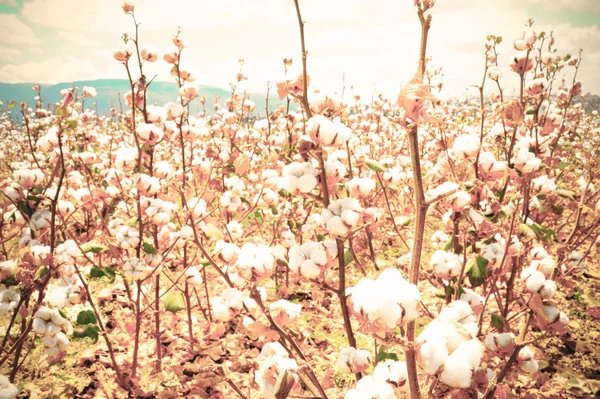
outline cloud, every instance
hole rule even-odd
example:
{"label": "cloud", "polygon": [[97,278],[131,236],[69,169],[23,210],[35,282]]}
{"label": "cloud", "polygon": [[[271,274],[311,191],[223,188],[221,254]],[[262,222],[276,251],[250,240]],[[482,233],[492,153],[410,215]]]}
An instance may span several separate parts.
{"label": "cloud", "polygon": [[573,9],[580,12],[600,12],[600,1],[596,0],[526,0],[535,4],[545,8],[552,9]]}
{"label": "cloud", "polygon": [[0,43],[4,43],[14,45],[39,45],[41,42],[36,36],[31,28],[23,22],[14,14],[0,14]]}
{"label": "cloud", "polygon": [[0,45],[0,60],[10,62],[10,61],[14,61],[19,58],[18,57],[22,55],[23,53],[20,49],[16,48],[9,47],[2,45]]}
{"label": "cloud", "polygon": [[0,74],[7,82],[16,83],[30,83],[53,84],[60,82],[68,82],[81,79],[96,79],[102,76],[100,72],[92,61],[70,56],[66,57],[54,57],[44,60],[27,62],[20,64],[11,63],[0,67]]}
{"label": "cloud", "polygon": [[[182,58],[195,64],[198,83],[226,87],[239,71],[238,58],[246,59],[243,71],[250,79],[245,85],[249,91],[264,91],[268,80],[273,84],[283,73],[282,57],[294,57],[293,75],[299,73],[301,61],[299,35],[293,1],[265,0],[258,3],[247,0],[179,0],[176,5],[160,0],[146,0],[136,8],[142,44],[151,44],[163,50],[172,45],[171,38],[178,26],[182,26],[182,38],[186,46]],[[410,80],[415,72],[419,44],[420,26],[411,1],[373,0],[368,2],[355,0],[300,0],[308,50],[308,69],[315,87],[325,92],[341,92],[343,73],[348,87],[352,85],[365,97],[370,97],[374,87],[387,96],[394,98],[400,85]],[[511,42],[520,35],[528,16],[525,8],[542,0],[506,0],[499,2],[472,0],[438,1],[432,12],[433,20],[428,51],[433,60],[444,67],[445,86],[451,94],[460,95],[469,85],[481,83],[484,65],[484,47],[487,34],[503,35],[499,58],[505,77],[503,83],[509,91],[517,86],[518,76],[510,71],[508,66],[515,52]],[[58,59],[69,59],[71,76],[61,71],[42,74],[46,80],[115,77],[125,77],[123,66],[112,59],[111,51],[119,43],[122,32],[133,34],[132,18],[121,11],[121,0],[107,0],[97,3],[68,0],[33,0],[23,5],[21,19],[42,32],[51,32],[44,36],[44,53],[50,56],[44,65],[51,65]],[[586,49],[580,75],[585,90],[600,92],[600,81],[595,78],[600,50],[598,25],[583,27],[563,25],[535,25],[536,29],[554,31],[559,52],[576,54],[579,47]],[[168,65],[161,62],[150,66],[146,76],[157,76],[157,80],[172,81]],[[25,79],[24,71],[17,71],[19,63],[33,61],[12,53],[10,76]],[[600,2],[581,0],[548,0],[557,6],[571,2],[574,7],[593,7]]]}
{"label": "cloud", "polygon": [[86,35],[78,32],[66,31],[59,31],[58,36],[66,42],[77,46],[89,48],[97,48],[101,46],[100,41],[90,36],[92,35]]}

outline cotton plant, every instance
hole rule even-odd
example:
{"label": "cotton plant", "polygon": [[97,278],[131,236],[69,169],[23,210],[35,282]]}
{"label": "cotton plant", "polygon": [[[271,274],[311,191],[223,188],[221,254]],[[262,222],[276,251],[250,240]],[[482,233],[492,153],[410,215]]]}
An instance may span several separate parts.
{"label": "cotton plant", "polygon": [[377,364],[372,375],[367,375],[361,378],[353,389],[346,391],[344,398],[350,399],[376,398],[381,399],[394,399],[402,397],[408,393],[408,388],[407,381],[408,377],[406,363],[401,361],[394,361],[388,359]]}
{"label": "cotton plant", "polygon": [[299,192],[302,193],[309,193],[318,185],[317,174],[317,169],[311,163],[307,162],[302,163],[296,162],[292,162],[282,168],[282,176],[279,181],[278,188],[282,189],[288,192],[293,193]]}
{"label": "cotton plant", "polygon": [[357,226],[360,220],[363,209],[359,201],[354,198],[344,198],[338,200],[332,201],[327,208],[324,208],[321,213],[321,219],[330,234],[334,236],[344,236],[353,228]]}
{"label": "cotton plant", "polygon": [[419,363],[425,372],[430,375],[439,375],[440,382],[452,388],[469,388],[472,384],[473,373],[479,368],[482,360],[484,348],[483,344],[476,338],[478,329],[476,319],[470,306],[466,301],[456,301],[443,308],[438,317],[429,324],[417,338],[418,350],[417,356]]}
{"label": "cotton plant", "polygon": [[362,329],[366,332],[372,332],[376,334],[384,333],[394,330],[397,326],[401,326],[408,322],[416,319],[418,315],[418,306],[421,296],[417,287],[406,280],[398,269],[385,269],[375,280],[368,278],[362,278],[355,286],[347,288],[346,293],[350,308],[359,319]]}
{"label": "cotton plant", "polygon": [[45,353],[52,357],[59,356],[66,353],[69,342],[67,335],[72,333],[72,327],[68,319],[62,316],[58,308],[49,308],[45,306],[41,306],[36,312],[33,317],[32,326],[32,330],[36,333],[42,336],[43,343],[45,348]]}
{"label": "cotton plant", "polygon": [[287,352],[278,342],[268,342],[263,347],[259,356],[255,359],[258,364],[258,368],[254,373],[254,382],[258,385],[261,396],[266,399],[274,399],[281,396],[281,392],[289,392],[294,386],[298,378],[297,372],[299,371],[299,367],[296,361],[290,358]]}
{"label": "cotton plant", "polygon": [[289,267],[291,271],[300,274],[303,278],[314,279],[321,275],[326,267],[332,264],[333,261],[337,260],[338,254],[337,244],[332,240],[326,240],[322,242],[307,242],[301,245],[294,245],[289,250]]}

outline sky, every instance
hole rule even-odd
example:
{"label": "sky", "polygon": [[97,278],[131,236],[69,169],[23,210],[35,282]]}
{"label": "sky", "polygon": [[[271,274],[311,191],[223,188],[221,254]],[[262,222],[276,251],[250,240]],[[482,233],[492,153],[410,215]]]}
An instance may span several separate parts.
{"label": "sky", "polygon": [[[283,57],[292,57],[294,61],[290,74],[295,78],[301,70],[300,41],[293,0],[138,0],[135,13],[140,26],[140,45],[155,45],[160,51],[172,46],[171,39],[180,25],[185,46],[181,60],[191,64],[200,84],[226,88],[240,70],[239,58],[244,59],[243,72],[249,78],[242,88],[252,92],[265,92],[268,81],[275,90],[275,82],[284,78]],[[528,19],[533,17],[535,31],[554,32],[558,54],[576,54],[583,47],[583,60],[579,75],[585,91],[600,94],[600,0],[439,0],[432,10],[433,22],[429,38],[428,55],[443,68],[445,90],[455,97],[476,91],[469,86],[481,84],[484,64],[484,45],[488,34],[503,36],[499,58],[504,74],[502,81],[509,93],[516,85],[519,77],[507,67],[515,53],[511,42],[520,37]],[[375,92],[395,99],[401,85],[409,81],[416,70],[420,31],[413,0],[299,0],[305,25],[309,73],[313,87],[327,94],[340,94],[345,83],[345,93],[370,97]],[[0,82],[51,84],[101,78],[126,78],[124,67],[112,58],[112,50],[119,45],[123,33],[134,34],[131,16],[123,14],[120,0],[0,0]],[[146,75],[161,81],[172,81],[168,64],[161,61],[147,66]],[[563,77],[572,80],[572,68]]]}

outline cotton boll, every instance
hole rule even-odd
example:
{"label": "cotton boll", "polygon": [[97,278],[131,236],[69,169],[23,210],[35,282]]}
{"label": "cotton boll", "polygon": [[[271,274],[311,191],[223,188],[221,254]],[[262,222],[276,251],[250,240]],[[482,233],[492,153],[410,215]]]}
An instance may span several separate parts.
{"label": "cotton boll", "polygon": [[478,339],[472,339],[463,342],[452,354],[461,358],[469,364],[472,369],[477,369],[480,365],[483,354],[483,350],[484,346]]}
{"label": "cotton boll", "polygon": [[455,388],[469,388],[471,384],[472,371],[469,362],[464,359],[461,353],[455,352],[446,359],[446,360],[443,366],[443,370],[440,376],[440,381],[449,386]]}
{"label": "cotton boll", "polygon": [[297,179],[296,185],[298,190],[303,193],[308,193],[312,191],[317,185],[318,183],[317,179],[314,175],[310,174],[304,174],[304,175]]}
{"label": "cotton boll", "polygon": [[347,234],[348,233],[348,229],[344,224],[342,218],[338,216],[334,216],[327,221],[327,228],[330,234],[334,235],[335,236],[343,236]]}
{"label": "cotton boll", "polygon": [[421,366],[427,374],[432,375],[436,374],[440,367],[442,367],[446,361],[449,355],[448,350],[446,345],[446,341],[444,337],[438,337],[429,339],[421,344],[418,350],[418,359]]}
{"label": "cotton boll", "polygon": [[521,278],[525,280],[526,288],[531,292],[539,292],[542,288],[546,282],[546,278],[543,273],[537,270],[532,270],[531,268],[527,268],[522,271]]}
{"label": "cotton boll", "polygon": [[352,227],[356,225],[360,217],[359,213],[351,209],[347,209],[342,211],[340,216],[343,222],[347,225]]}
{"label": "cotton boll", "polygon": [[539,292],[543,300],[544,299],[548,299],[552,298],[555,294],[557,290],[557,286],[555,282],[551,280],[546,280],[543,285]]}

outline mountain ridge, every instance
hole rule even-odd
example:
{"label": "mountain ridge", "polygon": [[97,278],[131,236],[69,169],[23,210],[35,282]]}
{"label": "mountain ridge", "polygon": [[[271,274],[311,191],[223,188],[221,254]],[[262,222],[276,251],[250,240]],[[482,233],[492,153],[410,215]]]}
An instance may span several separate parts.
{"label": "mountain ridge", "polygon": [[[54,84],[22,83],[0,83],[0,101],[4,102],[4,107],[14,100],[18,103],[23,101],[27,102],[29,107],[34,108],[36,102],[34,98],[38,94],[31,88],[36,85],[40,85],[43,105],[52,104],[61,100],[60,91],[66,88],[77,87],[81,89],[85,86],[95,87],[98,96],[86,100],[86,108],[91,108],[94,101],[99,114],[107,114],[112,106],[119,110],[119,99],[125,107],[123,95],[130,90],[129,81],[124,79],[97,79],[95,80],[81,80]],[[179,95],[176,83],[153,81],[148,90],[148,104],[155,104],[162,105],[170,101],[177,101]],[[231,96],[231,92],[218,87],[206,85],[199,85],[199,97],[206,97],[206,113],[213,113],[212,100],[219,95],[221,104]],[[262,93],[249,93],[248,98],[256,103],[256,113],[264,114],[266,94]],[[269,107],[271,111],[281,105],[281,101],[275,96],[269,95]],[[190,113],[197,113],[201,111],[202,107],[199,100],[195,98],[190,105]],[[17,114],[14,108],[13,115]]]}

